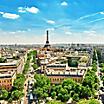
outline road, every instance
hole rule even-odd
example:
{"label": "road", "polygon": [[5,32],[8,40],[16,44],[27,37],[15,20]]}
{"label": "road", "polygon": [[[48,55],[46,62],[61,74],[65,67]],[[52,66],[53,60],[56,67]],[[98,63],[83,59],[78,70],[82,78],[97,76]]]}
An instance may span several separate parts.
{"label": "road", "polygon": [[97,61],[96,60],[97,66],[97,74],[96,72],[99,82],[99,86],[102,87],[103,86],[102,81],[100,77],[100,72],[101,74],[99,64],[97,53],[96,51],[96,55]]}
{"label": "road", "polygon": [[[97,61],[96,62],[97,66],[97,70],[96,74],[98,78],[99,82],[99,88],[104,87],[103,86],[103,81],[101,80],[100,73],[101,73],[100,70],[98,58],[97,51],[96,54]],[[99,99],[100,103],[101,104],[104,104],[104,102],[102,97],[104,97],[104,92],[103,92],[99,89],[98,94],[99,92],[99,96],[101,96],[101,99]],[[103,102],[103,103],[102,103],[102,102]]]}
{"label": "road", "polygon": [[24,104],[28,104],[28,100],[26,96],[27,96],[27,95],[28,83],[27,85],[28,81],[28,77],[25,82],[24,89]]}
{"label": "road", "polygon": [[[24,84],[24,88],[23,93],[24,91],[24,96],[22,102],[24,104],[28,104],[28,96],[27,98],[28,90],[28,81],[30,80],[30,76],[29,78],[28,75],[29,70],[26,75],[25,74],[26,79]],[[31,57],[30,63],[31,63],[32,60],[32,59]],[[29,69],[30,69],[31,65],[31,64],[30,65]]]}
{"label": "road", "polygon": [[22,73],[24,67],[24,63],[22,59],[20,59],[20,63],[18,67],[17,66],[17,71],[18,75],[20,73]]}
{"label": "road", "polygon": [[23,104],[29,104],[29,97],[27,96],[28,94],[28,90],[30,93],[29,89],[30,91],[29,87],[29,83],[27,82],[35,80],[34,79],[34,73],[30,73],[33,72],[34,72],[34,70],[32,66],[33,62],[32,64],[33,57],[31,55],[30,65],[29,69],[26,75],[26,80],[24,86],[24,100]]}

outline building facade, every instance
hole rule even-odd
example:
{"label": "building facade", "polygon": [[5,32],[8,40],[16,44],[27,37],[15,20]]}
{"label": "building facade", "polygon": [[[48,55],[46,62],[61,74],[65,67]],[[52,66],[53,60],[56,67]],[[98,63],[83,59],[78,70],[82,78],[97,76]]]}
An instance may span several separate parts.
{"label": "building facade", "polygon": [[45,72],[47,76],[50,80],[52,84],[58,84],[62,82],[64,80],[68,78],[70,78],[77,82],[82,82],[82,81],[84,78],[86,72],[86,68],[82,67],[84,68],[77,67],[79,68],[68,67],[68,65],[66,64],[50,64],[52,65],[47,65],[47,67],[45,71]]}
{"label": "building facade", "polygon": [[16,80],[16,73],[14,72],[3,72],[1,73],[0,74],[0,88],[3,88],[9,91],[10,89],[11,91],[15,78]]}

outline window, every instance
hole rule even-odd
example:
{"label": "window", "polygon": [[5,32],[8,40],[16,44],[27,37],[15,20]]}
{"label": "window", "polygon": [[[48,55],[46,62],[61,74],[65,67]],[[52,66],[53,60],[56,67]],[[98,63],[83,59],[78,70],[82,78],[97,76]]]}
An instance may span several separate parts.
{"label": "window", "polygon": [[57,82],[58,81],[61,79],[57,78]]}
{"label": "window", "polygon": [[13,80],[10,79],[9,81],[11,82]]}

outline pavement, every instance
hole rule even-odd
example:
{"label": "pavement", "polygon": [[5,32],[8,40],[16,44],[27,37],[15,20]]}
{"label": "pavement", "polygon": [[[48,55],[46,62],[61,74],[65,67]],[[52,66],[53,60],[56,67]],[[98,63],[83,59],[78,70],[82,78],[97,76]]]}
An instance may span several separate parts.
{"label": "pavement", "polygon": [[[100,70],[98,59],[97,52],[96,53],[97,62],[96,60],[97,64],[97,73],[96,74],[98,78],[99,82],[99,87],[103,87],[103,81],[101,80],[100,73],[101,73]],[[103,93],[100,89],[98,90],[99,96],[100,96],[104,95],[104,91]],[[102,102],[102,99],[99,99],[100,104],[104,104]]]}
{"label": "pavement", "polygon": [[[28,78],[27,78],[24,85],[24,104],[28,104],[27,94],[28,84]],[[25,87],[25,85],[26,85],[26,86]]]}

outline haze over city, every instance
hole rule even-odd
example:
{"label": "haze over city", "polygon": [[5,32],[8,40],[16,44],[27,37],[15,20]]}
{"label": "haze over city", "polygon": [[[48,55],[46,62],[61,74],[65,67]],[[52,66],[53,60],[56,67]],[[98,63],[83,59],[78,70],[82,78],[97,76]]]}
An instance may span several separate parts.
{"label": "haze over city", "polygon": [[49,32],[50,42],[53,43],[99,43],[103,43],[104,37],[104,29],[103,31],[104,25],[104,4],[102,0],[52,0],[5,0],[1,0],[0,3],[0,44],[16,44],[14,43],[21,44],[29,44],[44,43],[45,41],[45,32],[48,28]]}

